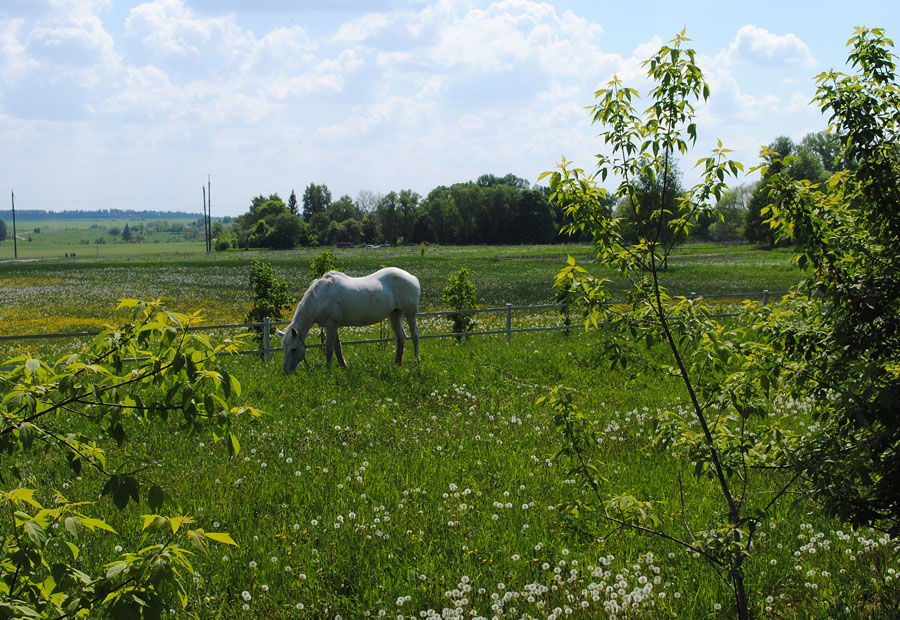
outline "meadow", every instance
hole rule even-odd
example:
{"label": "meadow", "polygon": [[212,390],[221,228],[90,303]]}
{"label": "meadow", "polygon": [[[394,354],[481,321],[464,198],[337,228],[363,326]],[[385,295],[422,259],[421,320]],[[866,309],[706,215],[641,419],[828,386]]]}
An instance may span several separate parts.
{"label": "meadow", "polygon": [[[705,563],[666,540],[627,531],[614,532],[589,517],[573,524],[556,506],[585,497],[585,488],[556,454],[565,442],[550,426],[552,412],[535,401],[557,385],[572,394],[599,434],[594,461],[610,492],[657,500],[663,529],[684,536],[681,510],[691,513],[693,523],[716,523],[718,506],[710,481],[692,476],[692,467],[652,443],[657,413],[682,406],[677,383],[661,375],[643,374],[639,380],[609,365],[602,355],[603,333],[576,331],[515,335],[509,345],[501,336],[423,341],[421,362],[392,365],[392,345],[361,345],[344,348],[350,369],[326,371],[320,351],[310,351],[310,364],[285,377],[278,355],[268,364],[250,355],[221,362],[243,382],[243,401],[266,412],[260,419],[238,418],[241,451],[234,459],[210,437],[169,426],[150,428],[133,419],[127,455],[152,462],[144,477],[159,484],[201,528],[229,532],[239,546],[218,545],[194,557],[188,609],[172,608],[174,618],[595,618],[732,618],[729,584]],[[747,568],[754,615],[765,618],[894,618],[900,604],[900,542],[873,530],[855,530],[831,519],[798,486],[761,528]],[[118,319],[111,309],[119,296],[161,297],[177,311],[203,310],[211,322],[239,320],[249,306],[249,260],[220,258],[213,260],[169,260],[0,266],[3,334],[81,328]],[[415,253],[346,254],[340,259],[348,272],[367,271],[389,262],[416,272],[423,285],[422,310],[441,310],[440,291],[447,276],[463,265],[470,267],[482,306],[543,303],[553,298],[550,285],[562,262],[526,257],[506,261],[452,251]],[[730,294],[785,290],[802,276],[788,264],[749,264],[709,265],[704,260],[672,266],[667,276],[674,293],[693,292],[736,304]],[[89,474],[76,477],[50,453],[35,453],[25,467],[45,488],[58,488],[71,497],[97,497],[104,480]],[[144,504],[118,512],[106,497],[94,506],[114,527],[139,545],[139,516],[149,511]],[[308,282],[307,255],[266,257],[299,295]],[[100,532],[79,560],[94,573],[119,553]],[[781,403],[776,413],[798,428],[812,422],[801,403]],[[127,461],[101,429],[89,430],[109,453],[111,470]],[[422,333],[450,330],[435,319]],[[60,418],[62,427],[79,428],[83,421]],[[749,501],[766,503],[766,491]],[[648,362],[665,352],[649,351]],[[543,321],[560,321],[552,311]]]}
{"label": "meadow", "polygon": [[[7,239],[0,243],[0,261],[13,259],[16,254],[21,260],[62,259],[76,257],[99,259],[114,257],[144,256],[162,254],[197,254],[206,249],[201,230],[194,228],[195,219],[173,218],[168,220],[98,219],[72,220],[68,219],[34,220],[16,220],[17,243],[13,246],[11,222],[7,221]],[[136,229],[146,226],[148,230],[142,234],[140,243],[124,243],[121,238],[121,231],[127,226]],[[173,226],[178,227],[178,232],[156,229]]]}

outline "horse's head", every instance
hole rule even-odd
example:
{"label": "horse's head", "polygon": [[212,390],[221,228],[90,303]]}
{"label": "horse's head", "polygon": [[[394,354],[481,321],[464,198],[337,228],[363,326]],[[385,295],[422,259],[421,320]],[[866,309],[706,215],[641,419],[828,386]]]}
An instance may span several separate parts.
{"label": "horse's head", "polygon": [[294,371],[299,363],[305,359],[306,353],[306,346],[297,329],[291,324],[286,331],[277,330],[278,334],[282,336],[283,358],[283,372],[290,373]]}

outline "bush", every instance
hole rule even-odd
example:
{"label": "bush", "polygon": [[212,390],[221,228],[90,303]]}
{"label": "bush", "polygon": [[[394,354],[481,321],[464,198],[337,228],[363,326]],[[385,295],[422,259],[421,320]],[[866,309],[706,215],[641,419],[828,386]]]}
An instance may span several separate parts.
{"label": "bush", "polygon": [[311,279],[316,279],[321,277],[329,271],[339,269],[339,265],[336,256],[330,252],[326,251],[321,253],[310,262],[310,275]]}
{"label": "bush", "polygon": [[[463,266],[457,273],[448,276],[448,285],[443,289],[441,299],[449,305],[452,309],[461,311],[468,310],[473,310],[477,308],[476,297],[476,290],[474,285],[469,279],[471,271]],[[454,313],[447,316],[453,326],[453,330],[458,340],[462,340],[462,335],[473,330],[475,322],[474,313],[468,312],[466,313]]]}
{"label": "bush", "polygon": [[[284,310],[289,308],[297,301],[289,293],[289,287],[287,283],[277,278],[271,265],[262,261],[252,260],[250,282],[253,291],[253,306],[244,318],[245,322],[254,323],[260,323],[267,318],[271,320],[279,320]],[[252,328],[258,341],[262,339],[262,328],[258,326]]]}
{"label": "bush", "polygon": [[[133,310],[134,321],[99,334],[90,346],[53,364],[26,355],[6,362],[13,370],[0,371],[0,473],[0,541],[0,618],[69,617],[159,618],[169,609],[188,606],[184,581],[193,575],[188,555],[207,550],[210,542],[236,544],[229,535],[191,527],[193,520],[187,516],[163,516],[161,508],[178,509],[175,501],[148,477],[153,465],[122,444],[139,442],[150,426],[179,426],[198,440],[208,432],[235,456],[240,446],[231,428],[234,417],[246,413],[260,415],[253,409],[229,404],[240,396],[240,382],[217,365],[217,354],[236,351],[235,343],[213,346],[206,337],[186,330],[200,315],[182,315],[136,300],[123,300],[119,307]],[[141,513],[134,512],[143,536],[135,549],[108,524],[92,515],[94,497],[69,499],[43,483],[45,472],[34,463],[35,454],[67,464],[74,476],[105,479],[101,493],[123,510],[131,501],[141,505]],[[90,429],[79,433],[64,419],[69,414]],[[96,440],[98,435],[109,435],[119,447],[104,448]],[[112,555],[111,540],[121,542]]]}

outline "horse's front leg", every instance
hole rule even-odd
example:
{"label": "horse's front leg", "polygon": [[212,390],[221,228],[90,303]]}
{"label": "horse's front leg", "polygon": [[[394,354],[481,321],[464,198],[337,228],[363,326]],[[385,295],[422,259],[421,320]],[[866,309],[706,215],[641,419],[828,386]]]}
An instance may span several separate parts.
{"label": "horse's front leg", "polygon": [[326,327],[325,331],[326,335],[325,342],[325,346],[326,368],[330,369],[331,365],[332,357],[336,347],[337,337],[337,327]]}

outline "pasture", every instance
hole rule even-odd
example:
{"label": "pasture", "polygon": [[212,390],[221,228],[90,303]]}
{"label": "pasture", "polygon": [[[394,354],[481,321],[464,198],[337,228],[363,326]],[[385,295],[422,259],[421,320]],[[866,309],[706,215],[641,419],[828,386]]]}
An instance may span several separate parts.
{"label": "pasture", "polygon": [[[681,510],[714,524],[717,507],[709,480],[693,478],[692,467],[652,444],[656,413],[680,407],[678,384],[651,373],[636,381],[620,370],[611,370],[601,354],[602,332],[516,335],[508,346],[501,337],[422,341],[422,363],[393,366],[393,345],[348,346],[343,349],[351,368],[325,371],[321,350],[310,351],[310,364],[285,377],[279,355],[267,364],[251,356],[224,360],[224,366],[242,380],[244,402],[265,411],[263,418],[237,420],[241,451],[233,460],[208,436],[187,434],[174,427],[142,429],[134,419],[129,452],[154,464],[145,473],[175,499],[177,511],[192,516],[205,530],[229,532],[239,547],[216,546],[192,559],[196,574],[188,580],[189,608],[172,610],[172,617],[227,618],[464,618],[731,617],[729,586],[709,566],[662,539],[568,521],[555,506],[584,497],[584,487],[568,473],[568,462],[554,458],[564,441],[550,426],[551,411],[534,402],[555,386],[566,386],[599,432],[596,462],[611,491],[657,500],[664,529],[683,534]],[[856,531],[821,514],[813,500],[799,492],[784,501],[762,529],[747,571],[756,617],[894,617],[900,601],[898,540],[870,530]],[[160,297],[180,312],[203,310],[210,322],[238,322],[249,307],[249,260],[192,260],[0,265],[2,334],[84,329],[117,319],[111,309],[119,297]],[[551,280],[562,264],[544,260],[492,260],[452,253],[393,254],[341,256],[346,271],[360,274],[388,263],[411,271],[422,281],[422,310],[441,310],[440,291],[448,275],[464,264],[471,269],[481,305],[544,303],[552,299]],[[713,295],[785,290],[801,276],[791,266],[711,266],[702,261],[672,267],[667,275],[673,293]],[[57,488],[72,497],[97,497],[103,481],[90,473],[76,478],[49,454],[35,453],[25,467],[46,488]],[[149,509],[131,505],[121,514],[106,497],[95,506],[113,526],[139,544],[138,517]],[[269,259],[299,297],[308,282],[306,256]],[[100,532],[80,560],[94,571],[117,554]],[[784,403],[780,412],[797,428],[812,423],[800,403]],[[110,469],[120,462],[113,440],[94,429],[99,444],[110,450]],[[25,344],[52,357],[73,343]],[[435,321],[419,326],[422,334],[449,329]],[[60,423],[74,428],[83,423],[71,416]],[[737,301],[722,297],[723,308]]]}
{"label": "pasture", "polygon": [[[205,246],[201,228],[195,226],[196,219],[172,218],[167,220],[99,219],[86,219],[16,220],[17,243],[15,249],[12,239],[12,221],[7,221],[7,239],[0,243],[0,261],[12,259],[17,252],[19,259],[29,260],[44,259],[64,259],[73,255],[86,259],[94,259],[165,254],[192,254],[204,252]],[[142,240],[138,243],[126,243],[122,241],[121,232],[126,225],[135,230],[135,236]]]}

